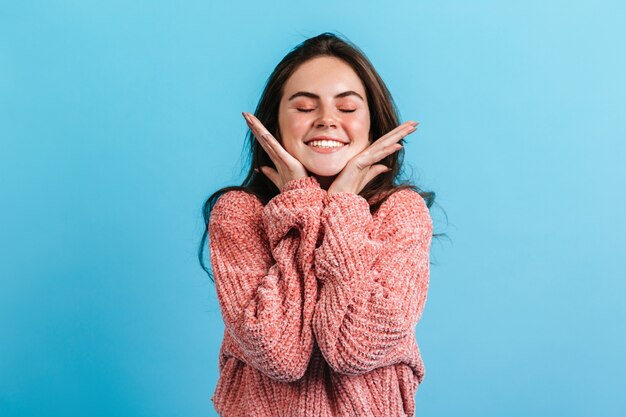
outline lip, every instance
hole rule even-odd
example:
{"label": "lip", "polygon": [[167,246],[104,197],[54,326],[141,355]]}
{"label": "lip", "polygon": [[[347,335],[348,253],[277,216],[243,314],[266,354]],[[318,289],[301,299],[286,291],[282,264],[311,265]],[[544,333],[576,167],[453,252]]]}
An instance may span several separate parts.
{"label": "lip", "polygon": [[320,136],[316,136],[308,139],[303,142],[306,144],[314,140],[330,140],[339,142],[344,144],[348,144],[348,141],[338,138],[330,136],[322,135]]}
{"label": "lip", "polygon": [[317,147],[313,147],[309,145],[305,145],[307,146],[314,152],[322,154],[328,154],[338,152],[345,148],[346,144],[344,144],[344,145],[336,147],[324,148]]}

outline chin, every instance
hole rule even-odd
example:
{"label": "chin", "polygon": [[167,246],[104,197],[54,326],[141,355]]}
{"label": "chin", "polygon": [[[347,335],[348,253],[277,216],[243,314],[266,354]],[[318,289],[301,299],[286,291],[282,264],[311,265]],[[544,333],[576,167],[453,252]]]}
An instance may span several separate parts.
{"label": "chin", "polygon": [[307,172],[311,175],[315,175],[319,177],[335,177],[341,172],[342,168],[312,168],[307,168]]}

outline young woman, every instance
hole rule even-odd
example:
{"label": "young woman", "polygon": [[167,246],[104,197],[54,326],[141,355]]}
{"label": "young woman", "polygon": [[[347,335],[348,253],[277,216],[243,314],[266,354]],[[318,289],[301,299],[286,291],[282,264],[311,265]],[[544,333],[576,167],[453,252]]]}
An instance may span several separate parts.
{"label": "young woman", "polygon": [[401,167],[401,141],[416,129],[417,122],[399,123],[391,95],[370,62],[357,47],[329,32],[304,41],[284,57],[271,74],[255,113],[242,113],[250,129],[251,167],[242,186],[220,189],[207,200],[204,207],[206,226],[199,254],[201,265],[207,232],[216,289],[226,330],[219,356],[219,381],[211,399],[220,416],[414,416],[414,396],[425,372],[414,331],[424,309],[429,281],[429,255],[433,228],[429,210],[435,194],[422,192],[415,185],[394,183]]}

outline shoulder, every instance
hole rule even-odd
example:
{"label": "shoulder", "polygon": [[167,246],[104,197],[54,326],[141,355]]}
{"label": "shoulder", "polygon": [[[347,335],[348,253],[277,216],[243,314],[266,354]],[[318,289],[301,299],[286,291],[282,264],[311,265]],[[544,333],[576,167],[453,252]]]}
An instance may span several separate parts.
{"label": "shoulder", "polygon": [[392,193],[382,204],[379,210],[379,214],[388,218],[398,221],[407,225],[416,224],[432,228],[432,220],[429,209],[423,197],[416,191],[410,188],[404,188]]}
{"label": "shoulder", "polygon": [[248,221],[254,221],[259,219],[264,207],[258,197],[251,193],[241,190],[230,190],[221,195],[211,210],[211,221],[223,220]]}
{"label": "shoulder", "polygon": [[429,209],[423,197],[416,191],[410,188],[404,188],[394,192],[385,200],[381,206],[381,209],[391,210],[396,211],[400,210],[401,211],[406,210],[423,213],[429,213]]}

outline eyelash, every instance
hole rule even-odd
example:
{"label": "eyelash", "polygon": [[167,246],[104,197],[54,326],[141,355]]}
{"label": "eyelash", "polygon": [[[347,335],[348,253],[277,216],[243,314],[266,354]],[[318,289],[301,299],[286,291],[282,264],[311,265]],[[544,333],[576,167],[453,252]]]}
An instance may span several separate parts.
{"label": "eyelash", "polygon": [[[302,109],[298,108],[297,110],[301,112],[303,112],[307,113],[312,111],[315,109]],[[351,113],[357,110],[355,109],[351,110],[339,110],[346,113]]]}

